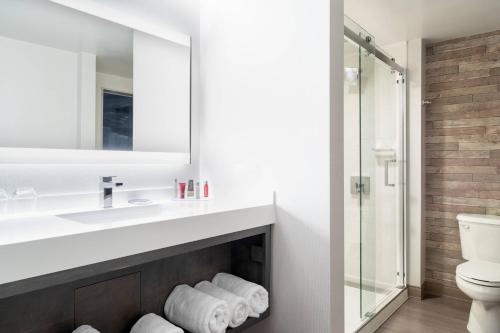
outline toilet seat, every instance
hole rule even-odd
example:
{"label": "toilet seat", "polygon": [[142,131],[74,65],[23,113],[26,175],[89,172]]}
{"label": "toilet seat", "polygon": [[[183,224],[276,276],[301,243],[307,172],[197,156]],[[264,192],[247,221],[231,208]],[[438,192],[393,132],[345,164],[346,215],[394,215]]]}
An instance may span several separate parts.
{"label": "toilet seat", "polygon": [[457,276],[466,281],[474,284],[484,286],[491,287],[500,288],[500,264],[491,262],[479,261],[470,261],[461,264],[457,266],[456,272]]}

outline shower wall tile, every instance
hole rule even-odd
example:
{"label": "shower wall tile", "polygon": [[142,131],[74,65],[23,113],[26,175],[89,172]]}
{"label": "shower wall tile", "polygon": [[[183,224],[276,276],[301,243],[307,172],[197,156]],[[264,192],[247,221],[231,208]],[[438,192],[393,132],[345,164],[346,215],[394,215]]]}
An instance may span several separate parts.
{"label": "shower wall tile", "polygon": [[428,45],[426,52],[426,98],[432,102],[426,109],[426,150],[425,154],[426,184],[426,270],[425,293],[430,294],[466,298],[457,287],[455,281],[455,270],[457,265],[464,261],[461,254],[459,231],[456,216],[460,213],[491,214],[500,215],[500,30],[488,33],[445,41]]}

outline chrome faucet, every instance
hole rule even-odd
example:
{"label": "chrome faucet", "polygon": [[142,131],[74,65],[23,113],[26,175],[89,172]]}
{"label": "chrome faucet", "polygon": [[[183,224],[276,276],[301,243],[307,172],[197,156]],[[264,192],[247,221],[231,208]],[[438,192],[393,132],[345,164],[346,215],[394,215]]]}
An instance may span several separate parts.
{"label": "chrome faucet", "polygon": [[112,208],[113,204],[113,190],[115,187],[119,187],[123,186],[123,183],[119,182],[114,183],[112,179],[116,177],[114,176],[105,176],[101,178],[100,186],[102,187],[102,207],[105,208]]}

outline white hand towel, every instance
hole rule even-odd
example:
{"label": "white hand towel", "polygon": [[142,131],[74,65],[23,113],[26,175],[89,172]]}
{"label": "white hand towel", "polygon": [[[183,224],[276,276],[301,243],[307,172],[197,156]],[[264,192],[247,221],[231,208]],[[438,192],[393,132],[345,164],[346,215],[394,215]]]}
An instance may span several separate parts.
{"label": "white hand towel", "polygon": [[92,327],[88,325],[83,325],[81,326],[80,326],[72,332],[75,333],[101,333]]}
{"label": "white hand towel", "polygon": [[167,319],[173,323],[193,333],[224,333],[228,326],[230,319],[230,314],[227,302],[206,294],[187,285],[180,285],[175,288],[166,301],[164,309]]}
{"label": "white hand towel", "polygon": [[203,281],[196,284],[195,288],[205,293],[222,300],[226,301],[228,305],[231,316],[229,326],[233,328],[237,327],[243,324],[247,319],[249,314],[250,308],[248,303],[245,299],[217,286],[209,281]]}
{"label": "white hand towel", "polygon": [[219,273],[213,278],[212,283],[247,300],[250,306],[250,311],[249,316],[257,318],[269,308],[269,295],[266,289],[259,285],[230,274],[224,273]]}
{"label": "white hand towel", "polygon": [[132,328],[131,333],[181,333],[185,332],[182,329],[175,326],[156,314],[151,313],[143,316],[136,322]]}

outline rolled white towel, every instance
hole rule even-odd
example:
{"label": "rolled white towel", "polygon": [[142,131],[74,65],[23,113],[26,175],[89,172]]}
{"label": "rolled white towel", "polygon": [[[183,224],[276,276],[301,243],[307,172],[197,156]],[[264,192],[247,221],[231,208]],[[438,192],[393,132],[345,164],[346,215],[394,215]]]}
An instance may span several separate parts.
{"label": "rolled white towel", "polygon": [[163,318],[155,314],[151,313],[143,316],[135,323],[131,330],[131,333],[183,333],[184,331],[180,328],[173,325]]}
{"label": "rolled white towel", "polygon": [[247,300],[250,306],[250,311],[249,316],[257,318],[269,308],[269,295],[267,290],[263,287],[259,285],[230,274],[224,273],[219,273],[213,278],[212,283]]}
{"label": "rolled white towel", "polygon": [[196,284],[195,288],[205,293],[222,300],[226,301],[228,305],[231,316],[229,326],[233,328],[237,327],[241,325],[247,320],[250,310],[248,302],[243,298],[235,294],[217,286],[209,281],[203,281]]}
{"label": "rolled white towel", "polygon": [[180,285],[175,288],[166,301],[164,309],[167,319],[173,323],[193,333],[224,333],[228,326],[230,319],[230,314],[227,302],[216,298],[193,288],[187,285]]}
{"label": "rolled white towel", "polygon": [[80,326],[72,332],[75,333],[101,333],[92,327],[88,325],[83,325],[81,326]]}

